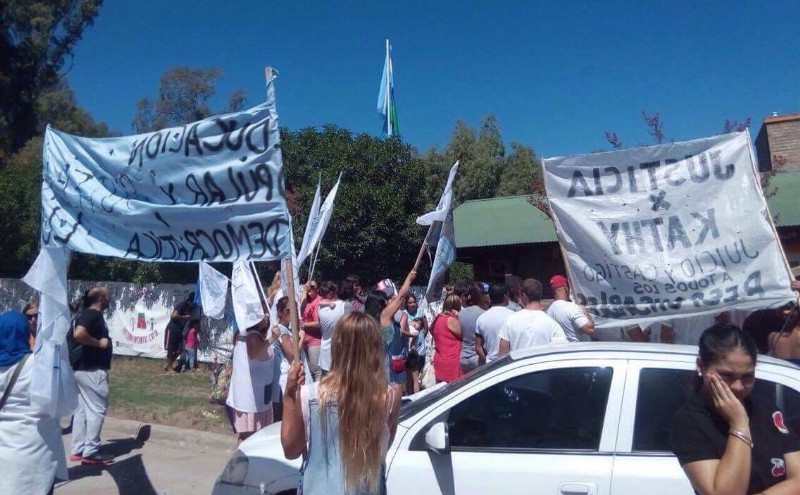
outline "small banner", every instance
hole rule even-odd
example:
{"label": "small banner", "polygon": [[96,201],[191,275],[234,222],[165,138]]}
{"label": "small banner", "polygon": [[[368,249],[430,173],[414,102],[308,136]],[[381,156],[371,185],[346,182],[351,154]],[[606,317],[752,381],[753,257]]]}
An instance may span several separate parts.
{"label": "small banner", "polygon": [[658,321],[677,317],[721,312],[728,309],[757,309],[777,306],[793,300],[783,249],[769,220],[767,207],[751,152],[749,134],[742,132],[683,142],[611,152],[544,159],[543,166],[546,190],[561,244],[565,252],[574,296],[593,316],[599,328]]}
{"label": "small banner", "polygon": [[288,221],[277,115],[273,87],[270,82],[267,102],[245,111],[213,117],[182,126],[134,136],[94,139],[73,136],[47,127],[43,155],[42,218],[42,245],[107,256],[150,261],[191,261],[278,260],[289,255]]}

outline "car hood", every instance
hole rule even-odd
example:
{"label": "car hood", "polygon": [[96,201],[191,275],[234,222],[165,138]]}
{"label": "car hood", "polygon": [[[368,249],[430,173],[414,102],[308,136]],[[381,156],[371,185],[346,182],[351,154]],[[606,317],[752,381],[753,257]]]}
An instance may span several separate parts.
{"label": "car hood", "polygon": [[280,439],[281,423],[275,423],[255,433],[239,445],[238,450],[247,456],[249,463],[248,471],[244,481],[246,485],[257,487],[263,484],[270,493],[277,492],[296,487],[299,479],[299,472],[302,462],[302,457],[293,460],[285,459]]}

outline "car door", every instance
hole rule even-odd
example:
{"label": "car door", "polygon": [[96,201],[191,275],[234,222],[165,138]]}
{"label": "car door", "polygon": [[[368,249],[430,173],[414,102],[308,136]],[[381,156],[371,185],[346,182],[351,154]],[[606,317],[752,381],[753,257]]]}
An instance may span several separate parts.
{"label": "car door", "polygon": [[[409,431],[407,448],[401,446],[393,459],[389,472],[389,490],[416,489],[429,493],[485,494],[490,493],[547,495],[608,494],[610,489],[614,446],[624,383],[626,360],[600,359],[564,359],[513,368],[483,381],[431,409],[428,415]],[[437,425],[446,429],[449,447],[434,453],[426,443],[424,436]]]}
{"label": "car door", "polygon": [[[694,491],[669,446],[669,428],[672,417],[693,391],[696,375],[695,360],[694,356],[673,356],[671,360],[632,360],[629,364],[620,424],[611,490],[611,495],[625,495],[643,493],[655,495],[692,495]],[[770,399],[783,411],[789,428],[800,428],[800,381],[778,372],[777,366],[770,364],[758,364],[756,371],[756,380],[753,393]]]}
{"label": "car door", "polygon": [[688,393],[692,393],[692,386],[696,371],[693,357],[673,356],[674,360],[652,361],[631,360],[629,364],[615,459],[611,490],[611,495],[628,495],[642,493],[650,495],[693,495],[694,491],[669,446],[669,428],[672,416],[685,402]]}

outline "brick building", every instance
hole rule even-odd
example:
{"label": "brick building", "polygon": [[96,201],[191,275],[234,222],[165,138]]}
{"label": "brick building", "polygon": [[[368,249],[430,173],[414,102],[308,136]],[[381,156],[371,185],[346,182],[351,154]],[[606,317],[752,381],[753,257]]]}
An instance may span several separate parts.
{"label": "brick building", "polygon": [[776,168],[783,170],[800,170],[800,113],[795,113],[784,115],[775,114],[764,118],[763,122],[755,141],[755,145],[760,171],[767,171]]}

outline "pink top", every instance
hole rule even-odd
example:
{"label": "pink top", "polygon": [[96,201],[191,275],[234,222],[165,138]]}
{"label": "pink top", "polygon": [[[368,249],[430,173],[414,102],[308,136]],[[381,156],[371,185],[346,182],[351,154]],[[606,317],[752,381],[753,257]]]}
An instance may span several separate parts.
{"label": "pink top", "polygon": [[195,348],[197,343],[197,330],[194,328],[190,328],[186,336],[185,346],[189,348]]}
{"label": "pink top", "polygon": [[[319,305],[322,299],[318,294],[314,299],[306,303],[301,312],[301,317],[303,322],[319,322],[318,312],[319,310]],[[320,345],[322,336],[321,329],[314,329],[316,330],[307,329],[305,332],[304,344],[311,346]]]}
{"label": "pink top", "polygon": [[457,317],[448,311],[437,316],[432,325],[432,335],[434,342],[435,351],[433,361],[436,379],[441,381],[450,382],[461,376],[460,358],[462,341],[452,333],[448,326],[448,319]]}

